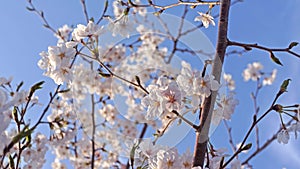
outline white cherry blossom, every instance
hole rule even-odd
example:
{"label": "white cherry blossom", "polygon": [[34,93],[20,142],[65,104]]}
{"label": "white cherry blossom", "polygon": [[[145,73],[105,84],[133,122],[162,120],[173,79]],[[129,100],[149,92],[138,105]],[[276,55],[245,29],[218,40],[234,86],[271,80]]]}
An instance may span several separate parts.
{"label": "white cherry blossom", "polygon": [[235,89],[235,82],[232,78],[232,76],[233,75],[224,73],[223,76],[224,79],[228,88],[230,89],[228,90],[232,90],[231,91]]}
{"label": "white cherry blossom", "polygon": [[286,143],[288,143],[290,138],[289,134],[287,130],[284,129],[280,131],[277,135],[277,139],[278,143],[288,144]]}
{"label": "white cherry blossom", "polygon": [[168,149],[170,150],[159,150],[154,158],[151,158],[150,162],[149,163],[149,168],[152,169],[181,169],[181,165],[179,160],[179,156],[177,150],[173,149]]}
{"label": "white cherry blossom", "polygon": [[231,164],[230,169],[242,169],[242,167],[241,162],[237,159],[236,159],[232,161]]}
{"label": "white cherry blossom", "polygon": [[0,77],[0,87],[2,85],[9,84],[10,84],[10,83],[13,79],[13,77],[6,78],[4,77]]}
{"label": "white cherry blossom", "polygon": [[170,111],[175,110],[179,111],[181,109],[182,105],[181,101],[182,97],[181,96],[181,92],[178,87],[176,83],[174,82],[170,84],[169,84],[166,89],[161,92],[161,94],[164,99],[163,104],[164,102],[167,111],[172,112]]}
{"label": "white cherry blossom", "polygon": [[263,85],[271,85],[274,81],[276,77],[277,73],[277,69],[275,69],[271,72],[273,73],[268,77],[265,77],[263,80]]}
{"label": "white cherry blossom", "polygon": [[160,149],[162,149],[162,146],[158,145],[154,145],[152,140],[150,139],[144,139],[139,145],[139,149],[143,155],[145,155],[147,158],[151,158],[155,156]]}
{"label": "white cherry blossom", "polygon": [[165,108],[164,101],[164,100],[160,93],[160,92],[157,88],[153,88],[147,96],[142,99],[142,105],[145,107],[147,107],[147,113],[146,118],[147,120],[151,120],[158,117],[159,116],[164,112],[164,106]]}
{"label": "white cherry blossom", "polygon": [[209,14],[201,13],[203,12],[198,12],[199,16],[195,17],[194,21],[200,21],[202,22],[204,27],[207,28],[208,28],[210,24],[214,26],[215,26],[214,18]]}
{"label": "white cherry blossom", "polygon": [[71,75],[70,64],[75,55],[76,51],[73,47],[70,47],[65,44],[67,43],[60,43],[56,45],[58,46],[52,46],[48,47],[48,52],[44,52],[40,53],[42,59],[38,61],[38,66],[42,69],[46,70],[47,71],[43,74],[50,77],[54,80],[56,84],[62,84],[67,81],[71,79]]}
{"label": "white cherry blossom", "polygon": [[186,95],[192,95],[193,93],[193,84],[194,80],[200,76],[200,72],[197,71],[193,72],[191,66],[187,62],[183,61],[181,63],[182,67],[181,72],[179,75],[176,80],[182,91],[184,91]]}
{"label": "white cherry blossom", "polygon": [[103,27],[99,26],[92,21],[88,21],[90,22],[87,25],[87,26],[80,24],[78,24],[76,28],[74,30],[72,34],[72,36],[74,40],[79,42],[83,39],[87,37],[91,37],[98,38],[102,33],[103,35],[104,31]]}
{"label": "white cherry blossom", "polygon": [[73,29],[67,25],[66,24],[64,25],[60,28],[59,28],[57,33],[54,34],[57,39],[58,37],[58,43],[60,43],[68,41],[68,39]]}
{"label": "white cherry blossom", "polygon": [[248,81],[250,79],[254,81],[257,81],[262,75],[260,71],[263,69],[263,65],[261,63],[257,62],[253,62],[252,64],[248,64],[248,65],[247,69],[244,70],[242,74],[244,78],[245,81]]}
{"label": "white cherry blossom", "polygon": [[211,95],[211,91],[216,91],[218,90],[220,86],[218,82],[215,79],[214,81],[214,76],[210,75],[206,75],[205,77],[197,77],[193,82],[193,89],[195,94],[200,95],[205,97],[209,97]]}
{"label": "white cherry blossom", "polygon": [[130,38],[130,33],[134,31],[134,22],[133,24],[130,20],[129,22],[128,16],[125,15],[115,21],[114,21],[110,19],[110,22],[107,29],[111,32],[113,36],[117,36],[119,34],[124,37]]}
{"label": "white cherry blossom", "polygon": [[183,154],[182,155],[180,158],[180,163],[181,161],[182,167],[180,168],[185,169],[191,169],[191,168],[193,164],[192,161],[193,163],[192,158],[193,160],[193,155],[190,151],[190,149],[186,149],[188,150]]}
{"label": "white cherry blossom", "polygon": [[234,97],[234,92],[233,94],[232,92],[227,95],[223,95],[220,101],[220,104],[218,104],[220,107],[223,115],[223,119],[228,120],[232,119],[231,118],[231,115],[234,113],[235,107],[239,104],[238,99],[237,101]]}

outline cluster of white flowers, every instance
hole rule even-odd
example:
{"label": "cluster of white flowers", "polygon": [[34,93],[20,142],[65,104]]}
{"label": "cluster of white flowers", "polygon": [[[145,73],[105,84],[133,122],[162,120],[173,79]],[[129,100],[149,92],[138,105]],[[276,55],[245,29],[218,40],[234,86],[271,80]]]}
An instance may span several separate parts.
{"label": "cluster of white flowers", "polygon": [[201,77],[200,72],[197,71],[193,72],[190,65],[183,61],[182,64],[181,74],[177,77],[176,82],[172,81],[165,77],[160,77],[156,83],[156,85],[149,85],[147,89],[150,91],[149,95],[143,98],[142,103],[147,108],[147,112],[146,119],[152,119],[161,115],[165,112],[165,113],[170,112],[173,110],[180,112],[183,107],[183,97],[189,97],[193,100],[191,102],[194,109],[198,109],[201,102],[201,98],[205,98],[211,95],[211,91],[217,91],[220,85],[214,78],[213,76],[206,75],[205,77]]}
{"label": "cluster of white flowers", "polygon": [[60,43],[56,45],[58,46],[52,46],[48,47],[48,52],[44,52],[40,53],[42,59],[38,62],[38,66],[42,69],[47,71],[43,74],[50,77],[54,80],[56,84],[62,84],[66,81],[70,80],[71,76],[72,76],[70,68],[70,64],[74,57],[75,57],[76,51],[73,47],[74,43],[70,43],[66,42],[68,43]]}
{"label": "cluster of white flowers", "polygon": [[[10,87],[10,83],[12,80],[12,78],[6,79],[8,78],[0,77],[0,87],[1,85],[0,92],[0,141],[0,149],[2,150],[8,145],[12,138],[16,135],[16,131],[14,130],[13,130],[9,132],[8,131],[10,127],[8,126],[10,125],[12,120],[13,120],[11,108],[15,106],[17,107],[18,106],[26,102],[27,102],[27,100],[28,92],[24,91],[24,90],[17,92],[12,92],[8,93],[8,91],[6,87]],[[32,103],[37,103],[38,101],[37,97],[33,96],[32,101]],[[0,155],[2,155],[2,152],[0,152]]]}
{"label": "cluster of white flowers", "polygon": [[24,165],[24,169],[41,168],[43,167],[43,165],[46,161],[45,157],[46,153],[48,150],[47,144],[46,143],[48,142],[46,136],[40,133],[37,133],[34,140],[32,144],[36,146],[35,147],[31,147],[26,149],[22,154],[22,156],[26,165]]}
{"label": "cluster of white flowers", "polygon": [[63,27],[59,28],[57,33],[55,34],[54,34],[57,39],[58,37],[58,43],[60,43],[67,42],[69,39],[70,35],[73,30],[72,28],[67,25],[63,25]]}
{"label": "cluster of white flowers", "polygon": [[[101,26],[90,20],[87,25],[79,24],[73,29],[66,25],[59,29],[55,35],[58,39],[57,45],[48,47],[48,52],[40,52],[41,58],[37,65],[46,72],[43,74],[53,79],[56,84],[60,85],[64,84],[69,90],[58,94],[59,98],[53,100],[50,106],[52,111],[47,118],[50,127],[53,132],[51,136],[51,141],[47,142],[44,135],[38,133],[34,142],[35,146],[26,149],[23,153],[25,168],[41,168],[45,160],[44,156],[48,149],[46,145],[50,145],[52,151],[55,156],[55,160],[52,164],[52,168],[66,168],[62,161],[68,158],[75,168],[90,168],[91,157],[95,159],[94,168],[109,168],[119,163],[120,156],[124,147],[124,140],[138,137],[138,123],[146,123],[156,129],[160,125],[154,120],[158,118],[161,123],[162,128],[167,129],[170,120],[177,118],[171,111],[175,111],[183,115],[187,112],[194,112],[202,106],[204,100],[214,92],[218,91],[221,86],[214,76],[206,74],[202,76],[201,72],[192,70],[191,65],[184,61],[181,62],[182,68],[177,72],[164,62],[169,49],[159,46],[165,39],[156,32],[148,29],[141,25],[137,26],[136,30],[140,34],[137,47],[132,47],[130,57],[125,57],[128,53],[125,46],[119,45],[97,46],[101,35],[106,31],[105,27]],[[180,155],[176,149],[153,144],[150,140],[144,140],[139,144],[136,151],[140,156],[139,161],[146,159],[149,169],[192,169],[192,155],[189,150]],[[230,74],[224,74],[225,84],[230,91],[229,95],[218,96],[212,120],[215,122],[221,119],[230,120],[238,101],[234,97],[235,83]],[[110,23],[106,28],[115,36],[120,35],[128,38],[135,27],[129,19],[122,1],[113,1],[115,21],[108,17]],[[28,93],[23,91],[14,93],[10,101],[5,90],[0,89],[0,132],[5,131],[11,120],[9,108],[13,106],[17,106],[25,102]],[[262,71],[263,67],[259,62],[254,62],[242,73],[245,81],[251,80],[256,81],[264,76],[262,85],[271,85],[276,77],[276,68],[267,78]],[[210,169],[218,169],[222,158],[227,156],[222,148],[212,153],[207,157]],[[127,97],[127,111],[123,118],[119,118],[117,108],[112,101],[116,94]],[[147,84],[146,93],[136,90],[136,85],[131,86],[129,91],[119,83],[114,81],[113,76],[119,77],[123,83],[135,83],[132,77],[139,71],[139,84],[141,88]],[[293,131],[296,135],[300,130],[300,124],[295,122],[289,130],[284,130],[278,134],[278,142],[287,144],[289,138],[289,132]],[[215,24],[214,19],[209,13],[200,13],[194,20],[202,22],[205,28]],[[0,135],[0,148],[4,148],[12,136],[6,133]],[[145,17],[146,9],[139,7],[133,7],[133,12]],[[144,68],[162,69],[162,73],[157,73],[157,77],[151,77],[151,71]],[[231,169],[242,168],[240,160],[236,160],[231,163]],[[82,57],[89,67],[84,64],[76,64],[76,56]],[[93,61],[101,62],[99,72],[95,71]],[[0,86],[10,82],[10,80],[0,78]],[[91,53],[91,57],[83,50],[77,50],[80,45]],[[94,107],[98,111],[91,112],[86,105]],[[93,103],[87,103],[87,98],[92,96]],[[135,0],[136,5],[141,1]],[[170,74],[177,74],[176,78]],[[142,113],[147,108],[146,114]],[[202,167],[193,167],[197,169]]]}
{"label": "cluster of white flowers", "polygon": [[248,65],[247,69],[244,70],[242,74],[244,78],[245,81],[251,80],[256,81],[260,79],[264,76],[262,84],[265,85],[271,85],[274,81],[276,77],[277,71],[276,69],[273,70],[270,76],[265,76],[264,75],[268,73],[262,72],[263,66],[261,63],[257,62],[253,62],[252,64],[248,64]]}
{"label": "cluster of white flowers", "polygon": [[224,73],[223,76],[224,79],[229,90],[231,90],[231,91],[235,89],[235,82],[232,78],[232,76],[233,75]]}
{"label": "cluster of white flowers", "polygon": [[72,33],[72,39],[79,42],[85,38],[93,38],[98,39],[99,36],[104,33],[104,29],[96,24],[92,21],[89,21],[88,25],[87,23],[87,26],[81,24],[77,25],[77,29],[76,27]]}
{"label": "cluster of white flowers", "polygon": [[[221,95],[223,96],[219,99],[221,100],[217,100],[217,104],[218,108],[216,110],[213,115],[217,116],[221,116],[223,117],[218,119],[222,119],[229,120],[231,119],[231,116],[234,112],[235,108],[239,103],[240,102],[236,99],[235,98],[235,93],[231,92],[227,95]],[[219,123],[214,123],[217,124]]]}
{"label": "cluster of white flowers", "polygon": [[133,26],[134,24],[130,21],[128,20],[128,16],[122,16],[122,17],[115,21],[111,20],[110,19],[110,24],[108,25],[108,29],[111,31],[113,36],[115,36],[119,34],[124,37],[130,38],[128,37],[130,37],[130,33],[134,31],[134,27]]}
{"label": "cluster of white flowers", "polygon": [[[167,147],[168,146],[155,145],[150,139],[146,139],[137,145],[135,150],[136,154],[136,158],[144,159],[147,160],[147,163],[140,163],[136,166],[142,165],[141,164],[149,166],[149,169],[202,169],[202,167],[192,167],[193,163],[192,162],[192,154],[188,148],[181,156],[176,149]],[[222,158],[229,156],[226,154],[227,150],[226,148],[221,148],[216,150],[213,150],[213,152],[209,152],[209,156],[205,159],[209,159],[209,169],[219,169]],[[242,165],[238,159],[235,159],[231,164],[230,169],[239,169],[246,168],[246,165]]]}
{"label": "cluster of white flowers", "polygon": [[139,163],[136,165],[148,165],[150,169],[191,169],[192,165],[192,154],[189,150],[189,149],[184,153],[181,156],[178,152],[176,148],[170,148],[166,146],[156,145],[150,140],[152,139],[144,139],[137,147],[135,151],[136,151],[136,157],[140,159],[144,159],[148,162],[146,163]]}

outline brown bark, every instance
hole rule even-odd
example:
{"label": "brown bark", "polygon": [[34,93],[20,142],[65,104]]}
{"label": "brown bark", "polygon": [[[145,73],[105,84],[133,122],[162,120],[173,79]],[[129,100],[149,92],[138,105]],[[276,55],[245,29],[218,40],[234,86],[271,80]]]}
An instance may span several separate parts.
{"label": "brown bark", "polygon": [[[207,143],[209,134],[209,130],[211,122],[212,114],[216,98],[217,92],[212,92],[212,93],[209,97],[205,99],[203,108],[202,113],[200,119],[200,126],[196,133],[196,139],[194,151],[194,155],[193,166],[199,166],[203,167],[207,148]],[[218,38],[216,52],[213,64],[212,71],[212,75],[215,76],[216,81],[220,81],[224,58],[227,46],[227,37],[228,23],[228,19],[230,4],[230,0],[221,0],[220,13],[220,18],[218,26]]]}

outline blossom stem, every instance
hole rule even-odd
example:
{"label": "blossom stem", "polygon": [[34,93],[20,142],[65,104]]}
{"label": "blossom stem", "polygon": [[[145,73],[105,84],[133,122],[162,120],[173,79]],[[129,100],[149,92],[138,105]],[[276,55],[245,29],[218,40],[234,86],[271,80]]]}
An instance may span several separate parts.
{"label": "blossom stem", "polygon": [[182,120],[196,130],[199,128],[199,127],[191,122],[180,114],[175,110],[172,110],[172,114],[173,113]]}
{"label": "blossom stem", "polygon": [[111,71],[105,64],[101,61],[100,60],[97,56],[94,58],[90,56],[83,53],[78,53],[81,55],[90,59],[97,61],[104,69],[108,71],[108,72],[111,76],[121,80],[134,86],[139,88],[144,92],[147,94],[149,94],[149,93],[142,85],[138,84],[135,83],[120,76]]}

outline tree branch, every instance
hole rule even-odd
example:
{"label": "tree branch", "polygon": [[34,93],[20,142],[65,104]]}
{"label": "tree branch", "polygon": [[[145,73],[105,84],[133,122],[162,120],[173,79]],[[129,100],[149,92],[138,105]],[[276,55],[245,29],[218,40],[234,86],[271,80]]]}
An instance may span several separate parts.
{"label": "tree branch", "polygon": [[[207,149],[207,144],[210,124],[211,122],[212,114],[216,98],[217,92],[212,92],[212,93],[209,97],[205,99],[204,104],[203,110],[201,115],[200,124],[199,130],[196,133],[196,143],[195,143],[193,166],[199,166],[203,167],[204,163],[205,155],[205,153]],[[218,81],[220,81],[222,66],[227,46],[227,37],[228,23],[228,19],[230,4],[230,0],[222,0],[221,2],[220,13],[220,18],[218,28],[218,39],[217,44],[216,53],[212,69],[212,75],[216,77],[214,78]]]}
{"label": "tree branch", "polygon": [[245,48],[247,50],[252,50],[252,48],[254,48],[266,51],[270,53],[275,52],[286,52],[295,56],[299,58],[300,58],[300,54],[296,53],[291,50],[294,46],[291,46],[292,42],[289,47],[283,48],[270,48],[263,46],[259,45],[256,43],[251,44],[236,42],[228,40],[228,46],[236,46]]}

